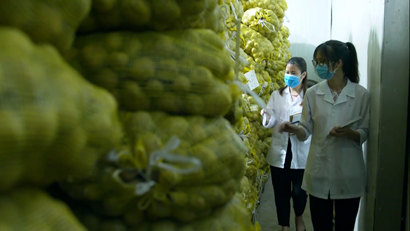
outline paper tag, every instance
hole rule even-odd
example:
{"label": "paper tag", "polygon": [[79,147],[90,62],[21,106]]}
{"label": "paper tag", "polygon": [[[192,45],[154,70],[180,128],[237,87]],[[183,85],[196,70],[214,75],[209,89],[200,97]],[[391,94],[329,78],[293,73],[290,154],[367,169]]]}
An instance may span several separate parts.
{"label": "paper tag", "polygon": [[291,107],[289,111],[290,115],[299,114],[303,113],[302,112],[302,107]]}
{"label": "paper tag", "polygon": [[257,104],[254,104],[250,106],[250,110],[253,112],[258,111],[258,109],[259,109]]}
{"label": "paper tag", "polygon": [[245,76],[248,81],[247,85],[249,86],[250,90],[252,90],[260,86],[260,85],[257,79],[256,74],[254,70],[253,70],[251,71],[250,71],[246,73],[245,72]]}
{"label": "paper tag", "polygon": [[301,113],[297,113],[299,114],[294,114],[290,116],[290,122],[295,123],[300,121],[301,119]]}

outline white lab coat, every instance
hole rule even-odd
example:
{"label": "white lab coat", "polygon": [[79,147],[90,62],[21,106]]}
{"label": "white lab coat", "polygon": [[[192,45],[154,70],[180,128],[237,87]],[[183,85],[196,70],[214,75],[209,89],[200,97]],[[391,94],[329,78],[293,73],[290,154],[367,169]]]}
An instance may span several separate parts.
{"label": "white lab coat", "polygon": [[[332,94],[328,85],[327,81],[323,81],[308,90],[304,101],[303,110],[300,126],[304,128],[307,136],[311,135],[312,139],[303,181],[302,188],[310,194],[319,198],[326,199],[330,196],[331,199],[343,199],[359,197],[364,195],[365,191],[365,167],[362,148],[362,144],[367,140],[369,127],[370,95],[368,91],[363,87],[348,80],[347,84],[342,91],[335,103]],[[343,125],[357,116],[362,116],[362,120],[351,126],[351,129],[358,131],[360,134],[360,143],[356,142],[345,137],[335,137],[327,136],[333,127]]]}
{"label": "white lab coat", "polygon": [[266,128],[273,128],[272,140],[266,159],[267,162],[272,166],[280,168],[284,168],[289,137],[291,141],[292,159],[290,167],[292,169],[305,169],[310,143],[310,136],[306,141],[301,141],[294,135],[289,136],[288,133],[279,133],[279,126],[284,122],[288,122],[291,114],[303,112],[301,104],[303,100],[303,90],[300,95],[292,102],[289,86],[283,92],[283,96],[279,95],[279,91],[274,91],[271,96],[267,105],[275,114],[276,118],[271,117],[267,125],[263,124]]}

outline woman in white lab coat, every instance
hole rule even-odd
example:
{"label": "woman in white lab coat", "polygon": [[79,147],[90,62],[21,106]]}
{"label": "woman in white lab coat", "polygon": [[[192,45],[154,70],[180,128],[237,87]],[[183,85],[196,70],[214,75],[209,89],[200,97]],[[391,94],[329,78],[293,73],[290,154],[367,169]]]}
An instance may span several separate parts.
{"label": "woman in white lab coat", "polygon": [[[370,110],[370,96],[368,91],[359,84],[358,63],[356,49],[352,43],[330,40],[320,45],[314,50],[313,63],[320,78],[325,80],[309,89],[306,93],[301,120],[299,126],[284,122],[279,130],[295,134],[299,139],[305,140],[312,134],[312,142],[309,153],[302,187],[309,195],[312,222],[315,231],[332,231],[333,204],[335,208],[335,231],[353,231],[361,197],[365,192],[365,167],[362,148],[362,144],[366,141],[368,137]],[[358,117],[362,119],[353,123],[348,123]],[[343,128],[345,124],[350,124]]]}
{"label": "woman in white lab coat", "polygon": [[260,111],[263,118],[263,125],[268,128],[273,128],[272,142],[266,160],[271,166],[271,174],[274,191],[276,207],[279,225],[282,226],[283,231],[289,230],[290,224],[290,199],[293,198],[293,206],[296,218],[296,223],[297,231],[304,231],[305,227],[302,216],[306,206],[307,196],[305,191],[301,188],[306,161],[310,143],[310,140],[303,141],[299,141],[296,136],[291,136],[279,133],[279,127],[282,122],[289,121],[291,115],[297,121],[295,114],[300,116],[302,109],[302,104],[304,95],[307,89],[307,78],[306,63],[304,59],[299,57],[293,57],[287,62],[285,75],[284,78],[286,86],[277,91],[273,92],[267,105],[274,113],[275,117],[271,117],[265,110]]}

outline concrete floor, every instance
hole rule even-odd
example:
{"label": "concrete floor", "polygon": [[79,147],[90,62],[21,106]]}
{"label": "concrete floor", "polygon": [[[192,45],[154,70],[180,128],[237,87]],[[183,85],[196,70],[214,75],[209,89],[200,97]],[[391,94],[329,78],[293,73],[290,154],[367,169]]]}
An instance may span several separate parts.
{"label": "concrete floor", "polygon": [[[274,198],[274,192],[270,176],[269,179],[266,183],[264,191],[261,196],[260,201],[260,205],[258,209],[257,214],[256,220],[261,224],[262,231],[281,231],[282,227],[278,225],[276,209]],[[310,211],[309,206],[309,200],[308,202],[303,216],[307,231],[313,231],[313,227],[311,221]],[[293,207],[291,211],[290,222],[290,231],[296,231],[295,225],[295,221],[294,223],[295,217]],[[291,204],[292,207],[292,201]]]}

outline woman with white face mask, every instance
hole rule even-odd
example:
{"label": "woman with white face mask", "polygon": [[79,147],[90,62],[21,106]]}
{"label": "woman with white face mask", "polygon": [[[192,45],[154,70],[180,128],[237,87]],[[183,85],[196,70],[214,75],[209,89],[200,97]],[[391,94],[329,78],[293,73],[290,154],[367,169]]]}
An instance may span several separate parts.
{"label": "woman with white face mask", "polygon": [[363,155],[362,144],[368,139],[370,114],[370,94],[365,88],[359,85],[359,77],[357,53],[353,43],[330,40],[318,46],[314,52],[313,63],[319,76],[323,81],[309,89],[306,93],[301,120],[299,126],[288,123],[282,123],[280,131],[295,134],[300,140],[304,140],[312,135],[312,143],[309,153],[302,188],[306,190],[309,196],[312,221],[315,231],[327,231],[332,229],[333,206],[335,206],[335,231],[353,231],[361,197],[365,192],[365,165]]}
{"label": "woman with white face mask", "polygon": [[306,205],[307,197],[306,193],[301,187],[308,152],[310,144],[310,140],[302,141],[298,140],[296,136],[292,136],[288,134],[281,134],[279,131],[280,124],[291,120],[296,124],[302,111],[303,98],[307,88],[307,80],[306,63],[304,59],[299,57],[293,57],[287,63],[286,70],[284,78],[286,86],[277,91],[273,92],[267,105],[274,113],[276,117],[272,117],[264,110],[260,111],[263,118],[263,126],[273,129],[272,142],[266,160],[271,166],[271,174],[274,191],[278,220],[279,224],[283,231],[289,230],[290,224],[290,211],[291,213],[290,199],[293,198],[293,206],[296,218],[295,220],[297,231],[301,231],[305,230],[305,225],[302,218]]}

